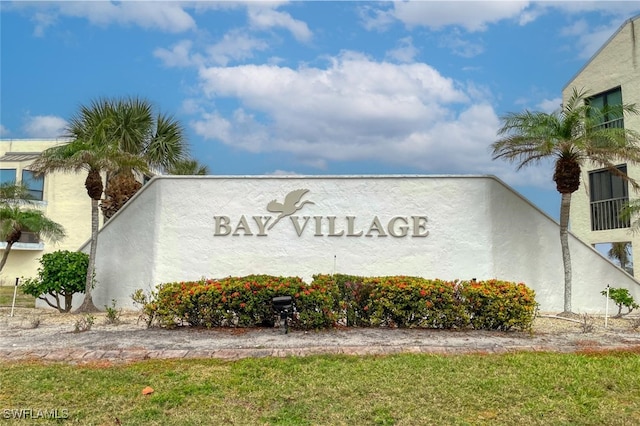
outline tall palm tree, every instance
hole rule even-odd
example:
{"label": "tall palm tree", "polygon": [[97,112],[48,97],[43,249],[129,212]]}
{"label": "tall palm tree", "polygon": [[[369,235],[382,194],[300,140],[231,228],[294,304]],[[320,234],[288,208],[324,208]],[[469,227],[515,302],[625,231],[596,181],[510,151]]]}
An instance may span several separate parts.
{"label": "tall palm tree", "polygon": [[65,233],[62,226],[46,217],[44,213],[36,208],[24,208],[30,205],[28,201],[31,197],[23,184],[4,184],[0,186],[0,239],[6,242],[3,254],[0,260],[0,272],[4,268],[13,245],[20,240],[23,232],[31,232],[36,233],[40,237],[46,238],[52,242],[56,242],[65,237]]}
{"label": "tall palm tree", "polygon": [[571,196],[579,187],[582,166],[589,162],[607,169],[612,173],[630,182],[636,188],[640,187],[637,183],[616,168],[616,162],[640,162],[640,134],[631,130],[622,128],[608,128],[600,124],[604,122],[604,117],[622,117],[626,115],[640,113],[634,105],[617,105],[598,108],[589,103],[589,95],[586,91],[574,89],[571,96],[561,109],[551,114],[540,112],[509,113],[501,118],[502,126],[498,132],[499,139],[492,144],[493,159],[501,158],[518,164],[517,170],[549,158],[555,162],[555,169],[553,177],[557,190],[561,195],[560,222],[560,237],[564,268],[564,313],[571,313],[571,263],[568,240],[568,230]]}
{"label": "tall palm tree", "polygon": [[[111,101],[111,108],[117,125],[113,130],[112,139],[122,151],[142,157],[152,172],[165,172],[187,158],[188,146],[182,125],[178,121],[167,115],[159,113],[155,113],[152,104],[145,100],[138,98],[128,98]],[[133,172],[144,172],[125,167],[107,174],[105,193],[105,200],[100,204],[104,215],[107,220],[120,209],[142,186]]]}
{"label": "tall palm tree", "polygon": [[167,170],[167,173],[171,175],[206,175],[210,174],[208,166],[200,163],[194,159],[186,159],[181,161],[180,161],[175,164]]}
{"label": "tall palm tree", "polygon": [[78,311],[88,312],[97,310],[93,302],[92,293],[98,237],[99,217],[99,202],[103,193],[103,174],[115,172],[124,169],[134,169],[147,171],[147,163],[141,156],[121,150],[116,138],[120,127],[125,124],[118,122],[113,106],[113,101],[107,100],[94,101],[88,106],[81,106],[79,112],[71,118],[65,130],[65,136],[71,138],[71,142],[45,150],[31,165],[31,169],[38,173],[44,173],[57,171],[70,172],[86,172],[85,188],[91,200],[91,234],[89,258],[85,287],[85,299]]}

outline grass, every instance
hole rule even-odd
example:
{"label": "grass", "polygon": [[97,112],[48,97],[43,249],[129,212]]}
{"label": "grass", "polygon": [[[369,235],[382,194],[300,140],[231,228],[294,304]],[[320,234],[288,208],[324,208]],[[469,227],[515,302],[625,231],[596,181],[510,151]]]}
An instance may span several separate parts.
{"label": "grass", "polygon": [[[11,307],[12,305],[15,286],[0,286],[0,307]],[[24,294],[18,286],[16,297],[15,307],[24,308],[35,308],[35,298],[29,295]]]}
{"label": "grass", "polygon": [[[63,423],[90,425],[189,425],[212,424],[261,425],[524,425],[611,425],[640,424],[640,356],[636,352],[575,354],[523,353],[500,355],[441,356],[408,354],[376,357],[328,356],[247,359],[236,361],[204,360],[153,360],[117,365],[99,363],[79,366],[33,362],[9,362],[0,371],[0,417],[6,409],[52,410],[69,417]],[[155,389],[151,395],[141,394],[146,385]],[[12,424],[31,424],[32,419],[14,420]]]}

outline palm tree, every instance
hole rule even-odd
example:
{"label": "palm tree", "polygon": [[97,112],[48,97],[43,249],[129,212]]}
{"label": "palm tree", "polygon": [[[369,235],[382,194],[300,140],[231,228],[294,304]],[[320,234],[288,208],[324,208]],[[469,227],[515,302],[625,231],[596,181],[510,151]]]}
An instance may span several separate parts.
{"label": "palm tree", "polygon": [[14,181],[10,182],[7,182],[0,184],[0,203],[5,204],[30,204],[33,202],[33,198],[27,186],[22,183],[17,183]]}
{"label": "palm tree", "polygon": [[4,268],[13,245],[20,240],[23,232],[33,232],[55,243],[66,236],[63,227],[59,224],[47,218],[42,211],[35,208],[22,208],[31,197],[25,187],[20,184],[4,184],[0,186],[0,238],[7,243],[0,261],[0,272]]}
{"label": "palm tree", "polygon": [[[145,161],[149,170],[156,172],[165,172],[186,159],[188,148],[182,125],[171,117],[160,113],[155,113],[152,105],[148,101],[137,98],[130,98],[111,101],[110,105],[114,116],[114,121],[117,125],[112,135],[113,141],[121,151],[142,157]],[[144,172],[124,167],[107,175],[105,193],[105,199],[100,205],[106,220],[112,217],[142,186],[133,172]]]}
{"label": "palm tree", "polygon": [[627,241],[628,242],[616,242],[612,243],[607,255],[611,259],[619,260],[620,268],[628,272],[627,265],[629,264],[631,253],[631,243]]}
{"label": "palm tree", "polygon": [[589,162],[607,169],[612,173],[628,181],[636,188],[640,187],[635,181],[616,168],[616,161],[640,162],[640,134],[628,129],[601,126],[605,117],[622,117],[626,114],[639,114],[635,105],[617,105],[600,108],[590,105],[587,91],[574,89],[572,95],[561,109],[551,114],[540,112],[509,113],[501,118],[502,126],[498,132],[499,139],[491,145],[494,159],[502,158],[508,161],[519,163],[517,169],[537,163],[544,159],[553,159],[555,163],[554,179],[557,190],[561,195],[560,222],[560,237],[564,268],[564,313],[571,313],[571,264],[568,240],[568,227],[570,210],[571,194],[579,188],[582,167]]}
{"label": "palm tree", "polygon": [[178,162],[168,169],[167,173],[171,175],[206,175],[211,174],[207,165],[201,164],[195,159],[186,159]]}
{"label": "palm tree", "polygon": [[89,106],[82,106],[77,114],[72,117],[65,130],[66,136],[72,139],[70,143],[51,148],[43,151],[38,159],[30,166],[37,173],[42,173],[58,171],[69,172],[87,172],[85,187],[91,200],[91,234],[89,258],[89,264],[86,277],[84,302],[77,311],[84,312],[97,311],[92,298],[93,279],[95,268],[96,253],[98,238],[99,216],[99,204],[103,191],[103,183],[102,174],[111,173],[124,169],[130,169],[147,170],[147,162],[140,156],[121,150],[115,137],[118,133],[119,128],[126,124],[117,122],[117,116],[114,112],[113,102],[109,100],[100,100],[92,102]]}

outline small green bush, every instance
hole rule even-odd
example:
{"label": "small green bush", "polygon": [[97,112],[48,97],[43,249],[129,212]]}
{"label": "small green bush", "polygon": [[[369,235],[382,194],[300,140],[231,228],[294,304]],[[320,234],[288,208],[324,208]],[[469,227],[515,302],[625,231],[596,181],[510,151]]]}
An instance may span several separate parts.
{"label": "small green bush", "polygon": [[[617,315],[614,317],[623,317],[621,316],[631,313],[635,309],[640,308],[640,306],[635,302],[628,289],[622,288],[609,288],[609,298],[615,302],[619,309]],[[623,306],[627,308],[628,312],[623,315],[622,311]],[[600,293],[605,296],[608,294],[606,289]]]}
{"label": "small green bush", "polygon": [[[63,250],[44,254],[40,260],[41,266],[38,270],[38,276],[34,278],[29,278],[24,281],[21,287],[23,293],[30,295],[44,301],[49,305],[61,312],[69,312],[72,307],[72,298],[74,293],[85,293],[85,283],[89,259],[87,254],[80,252],[72,252]],[[55,305],[46,297],[50,296],[54,299]]]}
{"label": "small green bush", "polygon": [[83,316],[74,323],[74,332],[78,333],[83,332],[90,331],[95,322],[95,316],[90,314],[86,314]]}
{"label": "small green bush", "polygon": [[106,316],[105,317],[105,322],[108,324],[120,324],[120,317],[123,309],[116,309],[116,300],[112,298],[112,306],[105,305]]}
{"label": "small green bush", "polygon": [[152,327],[157,321],[156,314],[158,309],[157,304],[157,293],[153,292],[150,294],[145,292],[141,289],[138,289],[130,296],[135,304],[141,307],[141,312],[138,321],[143,320],[148,328]]}

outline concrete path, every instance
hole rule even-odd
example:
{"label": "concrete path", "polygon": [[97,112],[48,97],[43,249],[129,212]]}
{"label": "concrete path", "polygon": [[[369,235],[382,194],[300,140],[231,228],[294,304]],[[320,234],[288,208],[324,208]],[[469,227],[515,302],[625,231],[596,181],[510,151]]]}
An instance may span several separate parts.
{"label": "concrete path", "polygon": [[610,330],[585,333],[576,331],[523,333],[519,332],[453,331],[400,329],[338,329],[316,332],[293,331],[286,335],[277,329],[192,329],[186,328],[170,330],[156,328],[144,329],[137,325],[103,325],[84,332],[72,332],[67,325],[32,328],[16,327],[3,327],[0,323],[0,361],[23,360],[37,360],[69,363],[114,362],[126,362],[150,359],[178,359],[211,358],[233,360],[249,357],[282,357],[324,354],[363,355],[384,355],[402,353],[444,354],[448,355],[473,353],[498,354],[525,351],[564,352],[585,352],[619,350],[640,352],[640,333]]}

